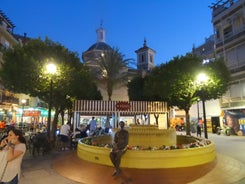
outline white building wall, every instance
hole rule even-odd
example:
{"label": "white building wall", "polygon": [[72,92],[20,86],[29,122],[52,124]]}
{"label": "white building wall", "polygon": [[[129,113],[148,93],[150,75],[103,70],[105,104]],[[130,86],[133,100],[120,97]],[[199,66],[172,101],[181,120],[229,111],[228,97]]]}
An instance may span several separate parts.
{"label": "white building wall", "polygon": [[[211,119],[211,117],[220,116],[221,114],[221,109],[219,104],[219,100],[217,99],[218,100],[214,100],[206,101],[205,104],[206,115],[207,119]],[[203,118],[203,106],[202,101],[199,101],[197,107],[197,103],[193,104],[190,109],[190,119],[193,120],[197,120],[198,116],[198,106],[199,108],[199,117],[202,118]]]}

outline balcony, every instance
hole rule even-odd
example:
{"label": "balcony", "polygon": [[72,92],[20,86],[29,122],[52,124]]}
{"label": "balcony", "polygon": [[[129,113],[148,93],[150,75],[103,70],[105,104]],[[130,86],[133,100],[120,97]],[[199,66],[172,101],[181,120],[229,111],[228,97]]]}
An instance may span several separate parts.
{"label": "balcony", "polygon": [[226,35],[224,39],[224,44],[222,40],[223,39],[217,39],[216,42],[216,49],[223,46],[224,45],[236,40],[243,38],[245,34],[245,26],[243,29],[239,30],[239,32],[234,33],[230,33]]}

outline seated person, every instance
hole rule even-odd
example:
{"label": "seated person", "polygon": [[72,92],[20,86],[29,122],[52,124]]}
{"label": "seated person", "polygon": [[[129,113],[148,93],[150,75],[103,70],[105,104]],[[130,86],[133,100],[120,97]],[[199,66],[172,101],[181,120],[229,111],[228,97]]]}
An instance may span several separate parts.
{"label": "seated person", "polygon": [[75,148],[76,147],[79,140],[80,139],[82,138],[82,135],[79,129],[77,127],[74,132],[71,133],[71,148]]}
{"label": "seated person", "polygon": [[71,135],[71,140],[74,141],[79,141],[77,140],[81,138],[81,133],[79,129],[77,128],[76,127],[75,132],[72,132]]}

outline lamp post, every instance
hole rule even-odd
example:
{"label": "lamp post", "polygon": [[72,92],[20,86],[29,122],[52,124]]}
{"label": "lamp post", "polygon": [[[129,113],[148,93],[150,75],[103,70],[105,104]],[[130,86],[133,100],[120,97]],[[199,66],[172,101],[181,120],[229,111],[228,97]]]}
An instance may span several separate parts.
{"label": "lamp post", "polygon": [[52,63],[50,63],[46,65],[46,69],[48,74],[51,76],[50,79],[50,85],[49,96],[48,111],[48,117],[47,128],[47,132],[48,140],[50,140],[50,131],[51,121],[51,117],[52,101],[53,85],[53,78],[52,78],[55,73],[56,75],[57,68],[55,67],[57,66]]}
{"label": "lamp post", "polygon": [[21,123],[21,131],[23,129],[23,125],[25,124],[23,124],[24,110],[24,106],[26,103],[26,99],[22,99],[21,102],[22,106],[22,110]]}
{"label": "lamp post", "polygon": [[206,114],[205,105],[205,101],[206,100],[202,99],[203,111],[204,125],[204,134],[206,139],[208,139],[207,127]]}
{"label": "lamp post", "polygon": [[201,87],[201,93],[200,93],[201,95],[200,96],[202,101],[203,111],[204,132],[205,138],[208,139],[207,127],[206,114],[205,106],[204,87],[207,83],[209,79],[209,78],[206,74],[202,73],[198,75],[197,80],[198,85],[202,86]]}

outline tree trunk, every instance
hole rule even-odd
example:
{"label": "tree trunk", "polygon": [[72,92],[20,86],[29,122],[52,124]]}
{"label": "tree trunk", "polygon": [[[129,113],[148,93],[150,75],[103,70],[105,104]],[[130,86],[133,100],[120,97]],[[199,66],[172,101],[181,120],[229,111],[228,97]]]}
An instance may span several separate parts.
{"label": "tree trunk", "polygon": [[64,123],[64,110],[62,110],[60,111],[61,117],[61,125],[65,124]]}
{"label": "tree trunk", "polygon": [[189,109],[187,109],[185,110],[186,118],[186,135],[191,135],[190,130],[190,120]]}
{"label": "tree trunk", "polygon": [[[73,116],[72,109],[70,107],[68,110],[68,121],[71,122],[73,121],[71,121]],[[73,126],[75,126],[74,124]]]}

